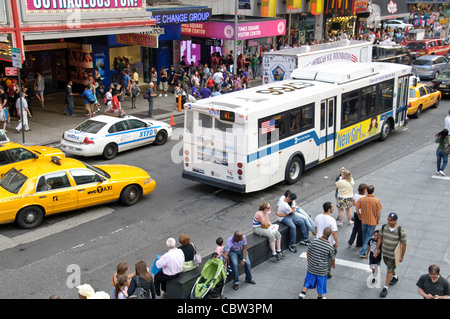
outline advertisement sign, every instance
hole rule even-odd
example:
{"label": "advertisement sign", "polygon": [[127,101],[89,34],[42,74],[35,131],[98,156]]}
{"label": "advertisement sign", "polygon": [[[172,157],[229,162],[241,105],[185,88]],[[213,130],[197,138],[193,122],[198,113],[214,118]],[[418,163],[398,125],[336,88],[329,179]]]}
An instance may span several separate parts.
{"label": "advertisement sign", "polygon": [[5,75],[8,76],[18,76],[18,68],[14,67],[5,67]]}
{"label": "advertisement sign", "polygon": [[[218,22],[212,21],[210,22],[196,23],[182,24],[181,29],[182,35],[187,35],[197,37],[203,37],[220,39],[233,40],[234,38],[234,23]],[[273,20],[253,22],[241,23],[238,24],[237,33],[237,39],[241,40],[274,36],[280,36],[285,34],[286,26],[286,20]]]}
{"label": "advertisement sign", "polygon": [[335,148],[336,152],[353,145],[359,142],[376,134],[380,133],[381,129],[381,125],[380,124],[382,120],[380,115],[376,116],[376,117],[369,119],[348,127],[336,133],[336,141]]}
{"label": "advertisement sign", "polygon": [[26,7],[27,13],[53,12],[57,12],[61,13],[66,12],[70,12],[74,10],[89,11],[100,11],[123,10],[141,9],[145,7],[145,0],[26,0]]}
{"label": "advertisement sign", "polygon": [[190,23],[205,22],[211,19],[212,12],[212,8],[204,8],[190,9],[186,8],[182,10],[154,10],[150,11],[150,18],[156,20],[158,25],[183,24]]}
{"label": "advertisement sign", "polygon": [[158,48],[158,36],[149,34],[129,33],[125,34],[118,34],[116,35],[118,43],[130,45],[137,45],[141,46],[154,48]]}

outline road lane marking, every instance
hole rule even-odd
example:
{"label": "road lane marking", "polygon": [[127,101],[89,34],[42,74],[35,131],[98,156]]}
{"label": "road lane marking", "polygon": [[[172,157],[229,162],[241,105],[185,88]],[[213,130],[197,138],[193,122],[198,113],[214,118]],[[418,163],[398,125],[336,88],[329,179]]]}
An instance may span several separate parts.
{"label": "road lane marking", "polygon": [[432,175],[432,179],[433,178],[437,179],[450,180],[450,177],[446,176],[434,175]]}
{"label": "road lane marking", "polygon": [[82,213],[76,216],[72,217],[60,222],[56,223],[46,227],[39,227],[35,229],[21,235],[10,238],[6,236],[0,235],[0,251],[15,247],[19,245],[26,244],[61,232],[78,226],[102,217],[107,215],[115,211],[114,209],[107,207],[98,207]]}
{"label": "road lane marking", "polygon": [[[368,271],[372,271],[367,263],[361,263],[350,261],[345,260],[336,258],[335,260],[335,264],[347,267],[363,270]],[[301,258],[305,258],[306,260],[307,254],[308,253],[304,252],[298,257]]]}

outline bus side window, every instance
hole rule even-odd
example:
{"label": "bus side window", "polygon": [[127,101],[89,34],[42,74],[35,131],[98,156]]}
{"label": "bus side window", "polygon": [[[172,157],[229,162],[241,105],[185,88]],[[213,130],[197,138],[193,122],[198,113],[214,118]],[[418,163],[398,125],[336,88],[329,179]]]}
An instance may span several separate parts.
{"label": "bus side window", "polygon": [[380,114],[392,109],[393,105],[394,80],[389,80],[381,83],[380,84],[379,94],[380,98],[379,107],[379,111],[378,113]]}
{"label": "bus side window", "polygon": [[358,119],[358,113],[359,101],[358,103],[359,97],[359,90],[355,90],[355,91],[350,92],[342,95],[342,127],[344,128],[345,127],[356,123]]}

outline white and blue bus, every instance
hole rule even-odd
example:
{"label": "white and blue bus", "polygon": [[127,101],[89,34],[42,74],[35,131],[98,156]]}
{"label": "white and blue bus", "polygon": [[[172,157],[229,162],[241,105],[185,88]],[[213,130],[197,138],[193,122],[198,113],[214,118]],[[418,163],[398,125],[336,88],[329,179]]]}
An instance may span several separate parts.
{"label": "white and blue bus", "polygon": [[406,124],[409,82],[412,67],[399,64],[370,62],[364,63],[343,63],[296,69],[291,79],[218,96],[185,104],[185,116],[183,158],[183,178],[241,193],[258,191],[280,182],[292,184],[298,181],[305,170],[361,145],[377,139],[385,140],[391,131]]}

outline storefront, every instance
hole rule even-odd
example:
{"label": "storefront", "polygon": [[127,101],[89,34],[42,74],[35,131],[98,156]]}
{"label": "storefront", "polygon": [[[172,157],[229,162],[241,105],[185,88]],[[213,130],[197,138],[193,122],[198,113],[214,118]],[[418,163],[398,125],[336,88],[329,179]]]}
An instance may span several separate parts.
{"label": "storefront", "polygon": [[325,23],[325,37],[327,40],[334,39],[339,40],[339,38],[343,39],[348,38],[357,38],[359,33],[359,27],[361,19],[368,15],[368,6],[371,1],[369,0],[347,0],[343,1],[331,0],[326,0],[324,13]]}
{"label": "storefront", "polygon": [[[280,36],[284,36],[286,32],[286,20],[274,18],[245,17],[244,21],[239,21],[235,31],[234,16],[215,16],[208,22],[183,24],[181,30],[182,35],[186,41],[191,41],[192,45],[186,44],[182,50],[181,54],[184,55],[187,61],[192,61],[196,64],[200,61],[208,63],[212,52],[216,51],[225,56],[234,50],[234,46],[235,32],[237,32],[237,50],[236,54],[246,53],[250,55],[256,53],[260,54],[263,49],[270,49],[273,44],[273,37]],[[198,44],[195,38],[208,39],[212,39]]]}
{"label": "storefront", "polygon": [[0,4],[0,33],[7,36],[3,44],[21,50],[23,64],[22,73],[32,82],[37,71],[44,76],[46,84],[46,93],[63,89],[69,79],[78,85],[84,85],[87,81],[87,75],[94,72],[94,68],[98,68],[107,83],[109,80],[109,46],[108,35],[125,34],[135,33],[148,31],[156,22],[148,17],[145,0],[121,1],[114,1],[106,0],[100,1],[78,0],[73,1],[63,0],[59,1],[39,0],[8,0]]}

